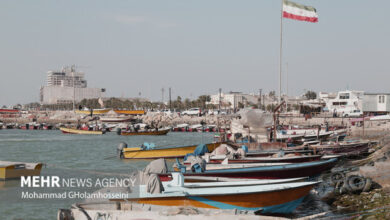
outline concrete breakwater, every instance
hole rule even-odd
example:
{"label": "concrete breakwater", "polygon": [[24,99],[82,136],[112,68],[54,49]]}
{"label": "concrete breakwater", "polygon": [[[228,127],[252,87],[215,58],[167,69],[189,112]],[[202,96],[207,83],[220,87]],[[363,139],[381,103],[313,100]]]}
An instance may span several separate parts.
{"label": "concrete breakwater", "polygon": [[[71,111],[52,111],[48,112],[35,112],[27,114],[16,115],[13,117],[0,117],[0,121],[4,123],[12,123],[25,124],[34,122],[39,123],[53,124],[53,125],[61,123],[66,124],[87,123],[94,119],[98,119],[98,121],[100,117],[117,117],[118,115],[114,113],[110,112],[105,115],[97,115],[92,117],[88,115],[83,115],[77,114]],[[153,124],[159,127],[174,126],[181,124],[187,124],[192,125],[204,123],[204,124],[225,126],[229,124],[233,116],[229,115],[212,115],[194,116],[182,115],[175,113],[169,115],[162,113],[149,112],[148,114],[137,116],[130,116],[133,120],[148,124]]]}
{"label": "concrete breakwater", "polygon": [[[390,130],[390,124],[386,121],[365,121],[363,127],[361,123],[353,123],[354,118],[313,117],[307,119],[302,115],[295,115],[291,116],[279,116],[279,124],[284,125],[295,125],[306,126],[325,125],[326,123],[331,126],[345,126],[349,128],[349,134],[354,135],[364,135],[373,133],[377,133],[379,128],[383,131],[387,131]],[[152,124],[159,127],[175,126],[181,124],[195,125],[200,124],[214,125],[224,127],[230,127],[232,120],[238,118],[238,115],[211,115],[195,116],[181,115],[177,113],[169,114],[154,112],[149,112],[145,115],[131,116],[133,120],[151,125]],[[23,114],[14,115],[13,117],[4,117],[0,114],[0,122],[7,123],[12,123],[25,124],[34,122],[39,123],[44,123],[53,125],[62,124],[68,124],[87,123],[92,121],[101,117],[115,117],[119,116],[115,112],[111,111],[104,115],[97,115],[92,117],[88,115],[77,114],[72,111],[36,111]]]}

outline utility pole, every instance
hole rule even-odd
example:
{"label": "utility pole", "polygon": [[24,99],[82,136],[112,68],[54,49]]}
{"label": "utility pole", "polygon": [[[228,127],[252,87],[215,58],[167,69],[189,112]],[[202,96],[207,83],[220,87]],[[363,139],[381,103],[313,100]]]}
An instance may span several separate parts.
{"label": "utility pole", "polygon": [[221,110],[221,94],[222,90],[223,89],[219,88],[219,113]]}
{"label": "utility pole", "polygon": [[74,77],[75,79],[74,74],[75,69],[73,68],[76,66],[72,65],[71,69],[72,77],[73,91],[73,111],[75,111],[75,84]]}
{"label": "utility pole", "polygon": [[162,95],[162,102],[164,105],[164,93],[165,89],[163,88],[161,89]]}
{"label": "utility pole", "polygon": [[169,87],[169,106],[170,112],[172,110],[171,101],[171,87]]}
{"label": "utility pole", "polygon": [[262,99],[262,89],[259,89],[259,101],[258,108],[261,109],[262,109],[261,105],[262,101],[261,103]]}

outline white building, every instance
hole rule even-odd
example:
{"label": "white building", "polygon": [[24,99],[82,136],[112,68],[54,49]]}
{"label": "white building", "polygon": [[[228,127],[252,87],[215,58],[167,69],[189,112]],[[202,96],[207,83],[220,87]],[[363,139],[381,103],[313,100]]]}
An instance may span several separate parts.
{"label": "white building", "polygon": [[84,73],[82,72],[76,72],[75,67],[76,66],[72,66],[70,67],[65,67],[60,71],[48,71],[47,76],[47,86],[54,86],[71,87],[75,87],[82,88],[86,88],[87,86],[87,82],[84,78]]}
{"label": "white building", "polygon": [[47,85],[41,87],[40,92],[40,100],[41,104],[64,104],[68,103],[79,102],[84,99],[90,99],[104,97],[105,95],[105,89],[99,88],[87,88],[87,82],[84,78],[84,72],[76,72],[75,67],[73,66],[71,67],[66,67],[59,71],[48,71],[47,76]]}
{"label": "white building", "polygon": [[366,113],[386,113],[390,112],[390,94],[388,93],[366,93],[364,94],[363,105],[363,112]]}
{"label": "white building", "polygon": [[71,87],[53,86],[43,86],[40,91],[41,97],[41,104],[62,104],[73,103],[73,94],[76,103],[81,101],[84,99],[90,99],[104,97],[105,95],[105,91],[104,89],[96,88],[75,88]]}
{"label": "white building", "polygon": [[339,91],[334,99],[328,97],[328,98],[324,99],[325,103],[326,101],[326,106],[330,112],[343,113],[352,112],[355,110],[362,110],[364,93],[363,91],[353,91],[348,90],[344,91]]}
{"label": "white building", "polygon": [[221,100],[219,94],[214,95],[210,95],[211,101],[206,104],[220,105],[219,104],[221,101],[221,108],[229,108],[233,109],[238,108],[240,103],[245,106],[249,105],[250,104],[258,104],[259,100],[259,95],[245,94],[244,94],[240,92],[231,92],[227,93],[221,93]]}

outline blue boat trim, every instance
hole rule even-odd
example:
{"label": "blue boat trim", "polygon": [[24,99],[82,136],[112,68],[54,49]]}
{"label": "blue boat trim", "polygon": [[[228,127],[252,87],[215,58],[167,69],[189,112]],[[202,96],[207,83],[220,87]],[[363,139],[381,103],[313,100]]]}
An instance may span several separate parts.
{"label": "blue boat trim", "polygon": [[301,204],[305,197],[306,196],[304,196],[300,198],[286,203],[272,206],[263,207],[261,213],[265,214],[270,213],[287,214],[291,213]]}
{"label": "blue boat trim", "polygon": [[212,200],[197,196],[190,196],[188,198],[220,209],[229,209],[248,210],[253,211],[262,210],[261,213],[272,213],[287,214],[293,212],[302,202],[305,197],[305,196],[302,197],[298,199],[285,203],[277,205],[262,207],[257,207],[251,208],[232,205]]}
{"label": "blue boat trim", "polygon": [[334,158],[323,161],[318,161],[301,163],[297,163],[285,165],[273,165],[262,167],[258,167],[238,168],[234,168],[219,170],[206,170],[205,173],[219,173],[221,172],[226,173],[231,172],[256,171],[268,171],[284,169],[288,169],[299,168],[315,166],[324,165],[336,162],[338,158]]}
{"label": "blue boat trim", "polygon": [[221,209],[231,209],[246,210],[250,210],[255,211],[260,209],[262,207],[256,208],[258,207],[252,208],[250,208],[238,206],[228,204],[216,201],[204,198],[204,197],[195,196],[191,196],[187,198],[194,200],[208,205],[211,206]]}

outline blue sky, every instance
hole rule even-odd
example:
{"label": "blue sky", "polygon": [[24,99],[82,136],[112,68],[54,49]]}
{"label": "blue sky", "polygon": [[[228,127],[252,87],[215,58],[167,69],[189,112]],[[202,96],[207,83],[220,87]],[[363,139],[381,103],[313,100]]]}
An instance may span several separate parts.
{"label": "blue sky", "polygon": [[[39,87],[45,83],[46,71],[58,69],[66,65],[76,64],[85,72],[89,87],[106,87],[108,96],[135,97],[140,91],[142,96],[161,101],[161,88],[172,87],[173,96],[195,98],[200,95],[217,93],[219,87],[226,91],[257,92],[260,87],[265,91],[278,90],[280,1],[272,0],[194,0],[190,1],[176,0],[145,0],[131,1],[83,0],[53,1],[45,0],[26,1],[2,0],[0,4],[0,62],[1,66],[0,105],[39,101]],[[373,92],[389,92],[390,68],[388,63],[390,47],[390,16],[387,11],[390,6],[389,0],[366,1],[362,0],[296,0],[295,2],[313,6],[318,10],[319,22],[315,24],[284,19],[284,47],[283,66],[288,62],[289,94],[297,95],[308,89],[316,91],[336,91],[348,88]]]}

